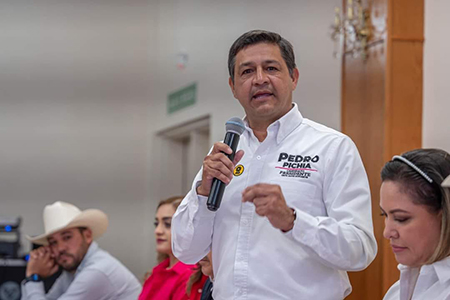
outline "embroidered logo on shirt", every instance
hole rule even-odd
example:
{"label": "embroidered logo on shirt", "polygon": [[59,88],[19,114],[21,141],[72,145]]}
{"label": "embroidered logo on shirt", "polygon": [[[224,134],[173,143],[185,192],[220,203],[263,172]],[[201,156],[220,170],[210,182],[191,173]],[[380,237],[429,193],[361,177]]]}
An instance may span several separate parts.
{"label": "embroidered logo on shirt", "polygon": [[241,165],[237,165],[234,170],[233,172],[234,176],[238,176],[242,175],[242,174],[244,171],[244,166],[240,164]]}
{"label": "embroidered logo on shirt", "polygon": [[293,155],[286,153],[280,153],[278,160],[281,164],[281,166],[276,166],[275,168],[280,170],[279,174],[283,177],[291,177],[308,178],[311,176],[311,172],[319,172],[315,167],[314,169],[314,164],[318,162],[320,158],[318,155],[312,156]]}

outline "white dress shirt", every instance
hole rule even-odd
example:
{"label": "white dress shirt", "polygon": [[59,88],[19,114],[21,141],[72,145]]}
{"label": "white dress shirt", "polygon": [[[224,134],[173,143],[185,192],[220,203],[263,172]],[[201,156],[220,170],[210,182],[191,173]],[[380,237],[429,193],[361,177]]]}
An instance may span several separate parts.
{"label": "white dress shirt", "polygon": [[385,295],[384,300],[450,300],[450,257],[447,258],[429,265],[425,265],[420,268],[412,268],[399,264],[398,268],[401,272],[399,281],[394,284]]}
{"label": "white dress shirt", "polygon": [[[259,142],[248,125],[241,137],[238,147],[246,152],[238,164],[244,167],[243,174],[234,177],[230,184],[226,187],[221,206],[217,212],[208,211],[205,197],[197,195],[196,188],[201,182],[201,170],[196,176],[191,190],[183,200],[172,220],[172,245],[175,256],[185,263],[196,263],[212,249],[213,267],[215,276],[213,296],[214,300],[243,299],[306,299],[331,300],[342,299],[352,291],[346,271],[357,271],[366,268],[375,257],[377,247],[373,232],[369,184],[363,165],[354,143],[344,134],[303,118],[295,103],[290,112],[269,126],[267,136],[263,142]],[[297,216],[293,229],[285,233],[273,227],[267,218],[258,216],[252,203],[242,203],[242,190],[257,183],[266,183],[280,185],[288,206],[295,208]]]}
{"label": "white dress shirt", "polygon": [[55,282],[49,292],[45,294],[44,286],[43,282],[30,282],[22,283],[22,300],[122,300],[136,300],[141,292],[142,287],[134,275],[123,265],[120,262],[105,251],[99,248],[97,243],[93,242],[90,246],[85,256],[74,274],[64,271]]}

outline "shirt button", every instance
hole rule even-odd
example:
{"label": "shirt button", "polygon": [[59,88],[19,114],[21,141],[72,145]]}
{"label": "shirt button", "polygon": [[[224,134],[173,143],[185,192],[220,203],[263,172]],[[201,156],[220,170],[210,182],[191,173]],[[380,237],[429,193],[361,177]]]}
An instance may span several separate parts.
{"label": "shirt button", "polygon": [[259,154],[257,157],[257,160],[261,160],[261,156]]}

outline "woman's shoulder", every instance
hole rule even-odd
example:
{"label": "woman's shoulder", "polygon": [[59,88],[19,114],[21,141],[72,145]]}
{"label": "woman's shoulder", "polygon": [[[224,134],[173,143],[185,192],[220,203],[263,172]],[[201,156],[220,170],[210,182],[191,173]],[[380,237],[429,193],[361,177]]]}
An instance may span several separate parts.
{"label": "woman's shoulder", "polygon": [[397,281],[390,287],[388,291],[385,295],[383,299],[384,300],[396,300],[400,299],[400,281]]}
{"label": "woman's shoulder", "polygon": [[183,262],[179,261],[173,266],[172,270],[176,272],[181,275],[183,275],[187,274],[188,276],[189,277],[195,267],[195,265],[185,264]]}

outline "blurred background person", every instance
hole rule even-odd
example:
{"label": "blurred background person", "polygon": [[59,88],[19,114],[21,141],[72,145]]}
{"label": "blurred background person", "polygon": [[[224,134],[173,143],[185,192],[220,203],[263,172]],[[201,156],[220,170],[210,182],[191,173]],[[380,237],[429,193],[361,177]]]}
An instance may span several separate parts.
{"label": "blurred background person", "polygon": [[214,275],[212,261],[212,252],[210,251],[206,257],[199,262],[203,274],[208,277],[203,287],[201,296],[201,300],[211,300],[213,299],[212,295],[213,285]]}
{"label": "blurred background person", "polygon": [[447,152],[437,149],[418,149],[407,152],[400,156],[396,156],[383,167],[381,174],[382,182],[380,194],[380,207],[385,219],[384,237],[389,240],[400,270],[400,279],[389,290],[383,299],[388,300],[398,299],[402,300],[419,299],[450,299],[450,190],[443,181],[450,175],[450,156]]}
{"label": "blurred background person", "polygon": [[[45,206],[43,214],[45,233],[40,235],[28,238],[34,243],[43,246],[31,251],[26,270],[26,277],[22,284],[22,300],[40,300],[44,299],[53,300],[59,299],[72,300],[134,300],[139,294],[141,286],[135,276],[117,259],[99,247],[96,240],[106,232],[109,223],[108,217],[103,211],[96,209],[89,209],[82,211],[74,205],[66,202],[58,201],[50,205]],[[43,280],[57,272],[59,266],[63,271],[48,293],[46,294]],[[11,295],[5,298],[5,294],[0,293],[0,300],[11,299]]]}
{"label": "blurred background person", "polygon": [[210,251],[202,260],[197,263],[197,267],[190,277],[188,282],[186,291],[189,296],[189,300],[212,300],[212,281],[214,277],[212,263],[212,256]]}
{"label": "blurred background person", "polygon": [[138,300],[172,300],[187,299],[186,289],[186,285],[191,274],[194,266],[185,264],[181,262],[173,255],[171,245],[171,226],[173,214],[183,198],[182,196],[176,196],[161,201],[158,205],[154,224],[155,226],[156,250],[158,254],[158,264],[146,278],[143,288]]}

